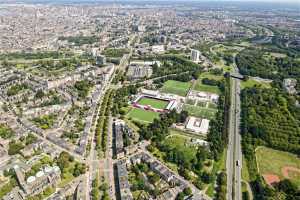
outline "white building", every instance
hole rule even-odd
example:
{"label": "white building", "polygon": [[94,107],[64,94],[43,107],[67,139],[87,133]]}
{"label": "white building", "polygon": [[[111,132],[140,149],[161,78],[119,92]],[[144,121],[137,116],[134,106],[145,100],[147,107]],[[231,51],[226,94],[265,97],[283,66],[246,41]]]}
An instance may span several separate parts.
{"label": "white building", "polygon": [[296,88],[295,88],[297,84],[297,80],[292,78],[286,78],[288,79],[284,79],[283,83],[286,90],[289,94],[296,94],[297,92]]}
{"label": "white building", "polygon": [[208,133],[209,125],[209,120],[205,119],[198,118],[194,117],[189,117],[188,121],[186,125],[186,129],[190,131],[192,131],[196,133],[206,134]]}
{"label": "white building", "polygon": [[201,55],[200,51],[192,49],[191,52],[191,60],[195,62],[199,62],[200,60],[200,55]]}
{"label": "white building", "polygon": [[152,46],[152,52],[155,53],[164,53],[165,52],[165,48],[164,45],[156,45]]}

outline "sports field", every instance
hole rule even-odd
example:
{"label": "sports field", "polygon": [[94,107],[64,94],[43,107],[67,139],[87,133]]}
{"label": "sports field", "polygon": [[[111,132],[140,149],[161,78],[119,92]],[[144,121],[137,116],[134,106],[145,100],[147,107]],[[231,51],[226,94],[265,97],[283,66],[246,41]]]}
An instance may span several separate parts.
{"label": "sports field", "polygon": [[140,122],[149,123],[154,122],[152,121],[156,118],[159,118],[159,113],[150,111],[147,111],[142,109],[136,108],[132,108],[126,115],[127,117]]}
{"label": "sports field", "polygon": [[208,92],[213,93],[220,94],[220,89],[216,86],[206,85],[202,83],[202,79],[206,78],[215,80],[219,81],[223,79],[223,76],[218,76],[213,74],[209,72],[203,72],[199,77],[193,87],[193,90],[200,91]]}
{"label": "sports field", "polygon": [[191,115],[197,117],[208,119],[214,119],[215,115],[217,111],[216,109],[206,108],[198,106],[194,106],[186,104],[183,105],[183,110],[188,111],[189,115]]}
{"label": "sports field", "polygon": [[186,96],[191,86],[191,83],[189,82],[183,82],[171,80],[167,80],[169,81],[166,81],[161,89],[161,92],[168,93],[176,94],[177,95],[182,96]]}
{"label": "sports field", "polygon": [[300,160],[297,156],[297,155],[282,151],[280,151],[265,147],[258,147],[256,151],[256,158],[259,172],[265,179],[268,183],[268,179],[272,184],[272,180],[276,181],[276,178],[281,180],[285,178],[288,178],[294,182],[299,186],[300,186]]}
{"label": "sports field", "polygon": [[144,105],[149,105],[154,108],[161,109],[162,109],[166,108],[169,103],[168,101],[162,100],[151,98],[146,97],[142,97],[138,102],[139,104]]}

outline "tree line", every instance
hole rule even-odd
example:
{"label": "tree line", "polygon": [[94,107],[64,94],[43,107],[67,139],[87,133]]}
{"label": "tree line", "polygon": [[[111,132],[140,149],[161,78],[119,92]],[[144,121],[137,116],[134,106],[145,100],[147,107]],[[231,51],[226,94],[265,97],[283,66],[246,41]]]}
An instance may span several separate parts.
{"label": "tree line", "polygon": [[114,93],[114,91],[112,90],[108,90],[105,94],[102,101],[100,108],[99,115],[98,113],[98,118],[95,132],[96,148],[98,151],[99,152],[105,152],[106,150],[107,145],[107,141],[109,121],[110,111],[111,113],[112,100]]}
{"label": "tree line", "polygon": [[296,199],[296,196],[300,197],[300,191],[294,188],[297,187],[288,180],[282,180],[272,188],[264,184],[263,179],[258,172],[255,153],[255,149],[259,146],[265,146],[279,150],[287,151],[293,153],[300,154],[300,121],[299,108],[296,108],[295,104],[295,100],[293,100],[282,91],[276,88],[265,89],[263,88],[255,87],[253,88],[247,88],[242,91],[241,96],[242,103],[241,124],[242,144],[243,154],[246,160],[251,181],[250,182],[255,199],[272,199],[281,195],[283,199]]}

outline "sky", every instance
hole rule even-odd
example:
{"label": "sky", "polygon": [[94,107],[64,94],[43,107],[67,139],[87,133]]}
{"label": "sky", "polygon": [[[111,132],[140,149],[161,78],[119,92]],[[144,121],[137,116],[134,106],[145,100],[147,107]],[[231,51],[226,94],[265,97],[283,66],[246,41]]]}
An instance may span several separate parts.
{"label": "sky", "polygon": [[[185,2],[183,1],[190,2],[210,2],[208,1],[215,2],[256,2],[275,3],[291,3],[299,5],[299,13],[300,11],[300,0],[95,0],[95,2],[109,2],[118,1],[116,2],[125,1],[129,1],[133,2],[135,1],[139,2],[146,1],[155,1],[159,2],[162,1],[166,2],[171,1],[178,1]],[[59,2],[64,2],[62,1],[68,2],[72,1],[75,2],[79,2],[94,1],[92,0],[38,0],[40,2],[44,2],[42,1],[49,2],[54,2],[52,3]],[[4,3],[21,2],[33,2],[38,1],[36,0],[0,0],[0,3]]]}

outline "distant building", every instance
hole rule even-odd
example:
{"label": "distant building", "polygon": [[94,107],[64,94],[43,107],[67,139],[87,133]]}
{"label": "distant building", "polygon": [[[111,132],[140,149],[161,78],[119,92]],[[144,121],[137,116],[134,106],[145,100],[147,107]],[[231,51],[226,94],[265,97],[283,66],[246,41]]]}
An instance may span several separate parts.
{"label": "distant building", "polygon": [[195,62],[199,62],[200,60],[200,55],[201,55],[200,51],[192,49],[191,52],[191,60]]}
{"label": "distant building", "polygon": [[144,25],[140,25],[137,27],[139,33],[140,32],[145,32],[146,30],[146,26]]}
{"label": "distant building", "polygon": [[284,87],[289,94],[296,94],[297,92],[295,88],[297,84],[297,80],[296,79],[288,78],[286,79],[284,79],[283,83]]}
{"label": "distant building", "polygon": [[146,26],[144,25],[133,25],[132,29],[134,30],[132,31],[141,32],[145,32],[146,30]]}
{"label": "distant building", "polygon": [[152,66],[157,65],[157,67],[161,67],[161,62],[156,60],[154,61],[148,61],[134,60],[135,61],[131,61],[130,64],[135,65],[147,65]]}
{"label": "distant building", "polygon": [[156,54],[164,53],[165,52],[165,48],[164,45],[153,45],[155,46],[151,46],[153,47],[151,48],[153,53],[158,53]]}
{"label": "distant building", "polygon": [[127,77],[131,80],[145,78],[145,77],[147,78],[151,76],[153,71],[152,72],[152,67],[148,65],[142,65],[133,64],[129,65],[127,73]]}
{"label": "distant building", "polygon": [[96,58],[96,65],[98,66],[102,66],[106,64],[106,57],[103,55],[97,55]]}

